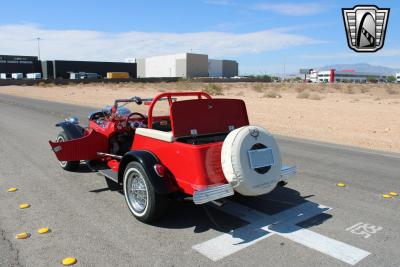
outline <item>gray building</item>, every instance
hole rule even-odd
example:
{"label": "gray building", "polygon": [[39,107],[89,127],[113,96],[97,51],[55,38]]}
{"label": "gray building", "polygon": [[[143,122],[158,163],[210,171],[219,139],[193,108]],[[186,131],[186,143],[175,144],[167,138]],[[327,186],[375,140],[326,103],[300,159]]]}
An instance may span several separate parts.
{"label": "gray building", "polygon": [[223,60],[209,59],[208,64],[208,68],[209,76],[212,77],[224,77],[228,78],[236,76],[238,76],[238,64],[236,61],[232,60]]}

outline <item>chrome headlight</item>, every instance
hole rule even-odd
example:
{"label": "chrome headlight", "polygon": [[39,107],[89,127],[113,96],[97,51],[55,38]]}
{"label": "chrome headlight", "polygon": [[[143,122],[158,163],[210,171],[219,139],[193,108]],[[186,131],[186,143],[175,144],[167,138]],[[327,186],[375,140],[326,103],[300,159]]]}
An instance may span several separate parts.
{"label": "chrome headlight", "polygon": [[66,118],[65,121],[73,124],[79,124],[79,122],[78,117],[74,116],[68,118]]}

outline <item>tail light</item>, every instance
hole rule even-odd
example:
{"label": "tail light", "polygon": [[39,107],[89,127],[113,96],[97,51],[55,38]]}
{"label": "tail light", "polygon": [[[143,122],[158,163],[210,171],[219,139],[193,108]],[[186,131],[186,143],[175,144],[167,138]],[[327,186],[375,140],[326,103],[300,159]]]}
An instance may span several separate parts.
{"label": "tail light", "polygon": [[154,167],[154,169],[158,176],[163,177],[164,177],[165,173],[165,167],[163,165],[159,164],[155,164]]}

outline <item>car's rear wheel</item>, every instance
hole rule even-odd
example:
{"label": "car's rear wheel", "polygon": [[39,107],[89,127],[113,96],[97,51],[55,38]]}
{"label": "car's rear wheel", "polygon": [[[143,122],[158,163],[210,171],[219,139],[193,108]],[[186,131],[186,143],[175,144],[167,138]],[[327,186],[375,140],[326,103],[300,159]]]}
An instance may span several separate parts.
{"label": "car's rear wheel", "polygon": [[[65,170],[70,171],[75,171],[79,166],[80,162],[78,161],[59,161],[60,166]],[[63,131],[59,133],[56,140],[58,142],[64,142],[68,140],[70,140],[69,139],[65,133],[64,131]]]}
{"label": "car's rear wheel", "polygon": [[123,186],[126,202],[132,214],[140,221],[149,223],[155,221],[165,214],[168,206],[168,199],[166,195],[156,193],[151,183],[145,170],[141,164],[137,162],[130,162],[126,167],[124,175]]}

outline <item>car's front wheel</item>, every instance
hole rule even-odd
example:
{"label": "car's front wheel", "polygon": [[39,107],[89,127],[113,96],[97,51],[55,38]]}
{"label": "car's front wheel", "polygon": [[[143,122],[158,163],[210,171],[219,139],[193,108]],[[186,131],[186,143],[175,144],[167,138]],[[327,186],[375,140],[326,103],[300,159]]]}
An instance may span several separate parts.
{"label": "car's front wheel", "polygon": [[160,218],[166,212],[168,205],[168,199],[166,195],[156,193],[143,166],[137,162],[130,162],[127,166],[125,170],[123,184],[123,188],[126,202],[132,214],[139,220],[147,223],[152,222]]}
{"label": "car's front wheel", "polygon": [[[79,166],[80,162],[78,161],[59,161],[60,166],[65,170],[70,171],[75,171]],[[68,140],[70,140],[69,139],[65,133],[64,131],[63,131],[59,133],[56,140],[58,142],[64,142]]]}

